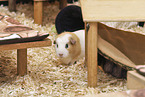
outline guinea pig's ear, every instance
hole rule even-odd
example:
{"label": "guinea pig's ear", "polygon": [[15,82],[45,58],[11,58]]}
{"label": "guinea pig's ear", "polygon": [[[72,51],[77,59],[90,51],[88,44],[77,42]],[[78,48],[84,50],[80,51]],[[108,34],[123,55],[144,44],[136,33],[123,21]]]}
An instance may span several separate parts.
{"label": "guinea pig's ear", "polygon": [[70,42],[73,46],[76,42],[72,37],[70,40]]}

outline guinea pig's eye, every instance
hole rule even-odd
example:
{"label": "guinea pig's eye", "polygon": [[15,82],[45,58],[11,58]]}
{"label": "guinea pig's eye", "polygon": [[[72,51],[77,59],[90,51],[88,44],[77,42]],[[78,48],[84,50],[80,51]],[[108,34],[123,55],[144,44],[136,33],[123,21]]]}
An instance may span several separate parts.
{"label": "guinea pig's eye", "polygon": [[68,48],[68,44],[67,45],[66,43],[65,48]]}
{"label": "guinea pig's eye", "polygon": [[58,48],[58,44],[56,44],[57,49]]}

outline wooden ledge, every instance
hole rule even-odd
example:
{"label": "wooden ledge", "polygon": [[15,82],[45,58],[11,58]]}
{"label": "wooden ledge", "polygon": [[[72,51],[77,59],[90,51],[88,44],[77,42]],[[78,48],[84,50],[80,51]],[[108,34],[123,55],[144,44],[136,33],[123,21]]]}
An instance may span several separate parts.
{"label": "wooden ledge", "polygon": [[135,71],[128,71],[127,76],[127,88],[130,89],[141,89],[145,88],[145,77],[141,75]]}
{"label": "wooden ledge", "polygon": [[44,39],[46,40],[38,41],[30,42],[20,43],[10,44],[0,45],[0,49],[1,51],[4,50],[8,50],[19,49],[23,49],[37,47],[42,47],[51,46],[52,45],[52,41],[49,39]]}

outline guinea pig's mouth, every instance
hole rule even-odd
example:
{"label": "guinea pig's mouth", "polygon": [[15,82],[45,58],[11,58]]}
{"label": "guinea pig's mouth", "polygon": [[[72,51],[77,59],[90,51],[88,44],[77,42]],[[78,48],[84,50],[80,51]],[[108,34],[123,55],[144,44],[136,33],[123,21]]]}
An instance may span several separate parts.
{"label": "guinea pig's mouth", "polygon": [[63,56],[58,55],[59,58],[63,59],[69,57],[67,56],[61,55]]}
{"label": "guinea pig's mouth", "polygon": [[60,54],[62,53],[58,54],[58,57],[63,58],[64,58],[64,54]]}
{"label": "guinea pig's mouth", "polygon": [[63,56],[57,56],[60,58],[66,58]]}

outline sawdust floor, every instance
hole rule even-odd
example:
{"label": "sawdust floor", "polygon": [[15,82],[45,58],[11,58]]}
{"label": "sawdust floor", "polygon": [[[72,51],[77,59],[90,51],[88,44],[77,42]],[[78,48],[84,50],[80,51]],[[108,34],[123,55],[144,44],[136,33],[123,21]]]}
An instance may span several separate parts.
{"label": "sawdust floor", "polygon": [[[87,95],[91,94],[104,93],[114,92],[127,90],[126,85],[126,80],[122,80],[118,79],[115,78],[110,75],[106,74],[99,70],[98,71],[98,87],[96,88],[88,88],[87,85],[87,67],[84,67],[84,59],[79,60],[76,64],[69,66],[64,65],[60,63],[59,59],[56,56],[54,48],[54,45],[53,45],[49,47],[33,48],[28,49],[28,70],[27,75],[23,76],[24,77],[18,76],[16,75],[17,71],[16,66],[17,57],[16,54],[16,50],[1,51],[0,54],[0,97],[13,96],[56,96],[65,96],[69,97]],[[55,38],[57,34],[55,28],[54,22],[56,16],[60,10],[59,9],[58,2],[57,2],[50,4],[46,2],[45,1],[44,8],[44,17],[43,26],[40,26],[36,24],[34,24],[33,15],[33,6],[30,2],[30,4],[17,4],[17,12],[9,12],[7,6],[6,7],[2,6],[0,6],[0,12],[2,12],[9,16],[14,17],[12,18],[16,19],[23,24],[33,28],[44,33],[48,33],[50,34],[49,38],[53,41]]]}

